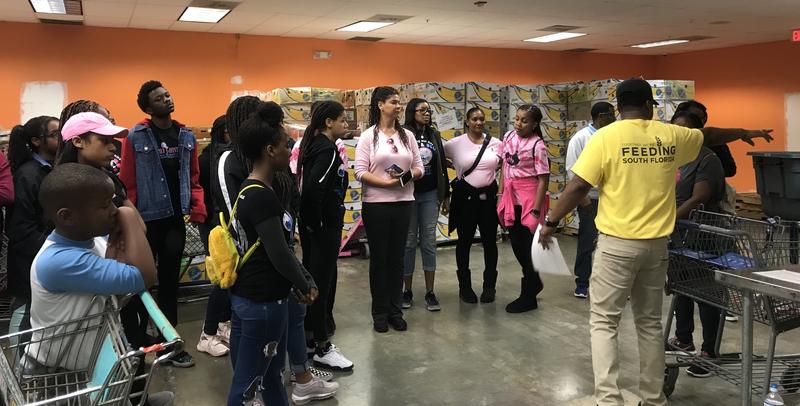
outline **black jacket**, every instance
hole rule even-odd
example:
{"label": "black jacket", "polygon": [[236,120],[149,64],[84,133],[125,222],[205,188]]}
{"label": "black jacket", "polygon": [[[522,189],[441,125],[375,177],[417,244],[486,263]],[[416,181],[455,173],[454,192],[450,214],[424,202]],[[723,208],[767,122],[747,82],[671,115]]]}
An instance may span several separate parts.
{"label": "black jacket", "polygon": [[[450,196],[450,187],[448,174],[447,170],[445,153],[441,136],[439,131],[432,127],[426,127],[425,131],[431,132],[428,136],[436,145],[438,156],[436,160],[436,167],[435,169],[438,176],[437,181],[437,196],[439,203],[443,202],[445,198]],[[419,139],[419,130],[412,126],[403,126],[413,133]]]}
{"label": "black jacket", "polygon": [[302,167],[302,182],[300,206],[300,221],[303,228],[313,231],[317,231],[323,228],[341,228],[343,224],[345,193],[348,193],[348,174],[334,142],[321,135],[317,135],[308,147]]}
{"label": "black jacket", "polygon": [[9,273],[22,278],[19,282],[24,283],[24,275],[28,275],[33,260],[49,234],[53,228],[50,222],[45,221],[43,211],[38,198],[41,183],[52,168],[42,164],[34,158],[23,164],[13,172],[13,177],[15,192],[15,201],[9,216],[6,233],[9,238]]}

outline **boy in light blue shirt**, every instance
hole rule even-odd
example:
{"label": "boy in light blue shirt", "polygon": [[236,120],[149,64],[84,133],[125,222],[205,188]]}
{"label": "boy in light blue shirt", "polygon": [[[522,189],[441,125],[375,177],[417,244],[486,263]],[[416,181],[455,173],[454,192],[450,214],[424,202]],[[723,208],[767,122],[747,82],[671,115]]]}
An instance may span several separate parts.
{"label": "boy in light blue shirt", "polygon": [[[76,330],[79,324],[67,322],[104,312],[107,300],[115,300],[114,295],[142,292],[156,282],[156,270],[152,254],[145,236],[144,226],[134,210],[126,207],[118,208],[113,204],[114,184],[105,172],[88,165],[73,163],[58,165],[41,184],[39,198],[45,214],[55,225],[55,229],[47,239],[35,258],[31,268],[31,326],[36,330],[26,348],[22,364],[25,369],[38,368],[77,370],[88,368],[91,352],[89,346],[94,344],[98,330],[94,328],[101,320],[94,318],[80,326],[84,332],[68,334]],[[66,338],[57,338],[66,333]]]}

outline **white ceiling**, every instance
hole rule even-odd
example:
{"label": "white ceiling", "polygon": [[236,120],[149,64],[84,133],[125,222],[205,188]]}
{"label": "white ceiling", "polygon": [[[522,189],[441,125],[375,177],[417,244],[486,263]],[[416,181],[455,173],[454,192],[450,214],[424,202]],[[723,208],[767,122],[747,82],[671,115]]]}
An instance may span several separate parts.
{"label": "white ceiling", "polygon": [[[191,0],[83,0],[85,25],[92,26],[172,30],[333,39],[347,39],[356,35],[385,37],[384,42],[552,50],[566,50],[576,48],[597,48],[597,53],[664,54],[790,39],[790,30],[800,27],[800,0],[503,0],[488,0],[486,7],[478,8],[469,0],[228,0],[241,3],[218,24],[184,23],[176,20]],[[364,34],[336,32],[335,29],[377,14],[414,16],[395,25]],[[522,39],[548,34],[538,30],[555,24],[585,27],[575,31],[589,33],[587,36],[546,44],[525,43]],[[39,22],[27,0],[0,0],[0,21]],[[715,38],[679,45],[647,49],[633,49],[627,45],[696,35],[711,36]],[[722,21],[727,24],[712,24]]]}

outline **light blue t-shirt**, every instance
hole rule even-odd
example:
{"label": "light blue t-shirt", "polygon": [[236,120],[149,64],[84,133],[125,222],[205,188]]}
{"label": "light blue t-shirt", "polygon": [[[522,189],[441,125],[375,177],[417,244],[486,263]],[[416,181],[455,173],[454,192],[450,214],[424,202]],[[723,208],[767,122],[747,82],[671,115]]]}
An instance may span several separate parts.
{"label": "light blue t-shirt", "polygon": [[[103,312],[108,296],[140,292],[146,288],[138,268],[105,257],[107,241],[99,237],[85,241],[76,241],[65,238],[54,231],[46,240],[33,262],[31,269],[31,326],[35,329],[45,329],[34,332],[31,342],[26,348],[27,364],[36,364],[73,370],[87,368],[91,354],[81,343],[91,345],[95,340],[100,319],[93,319],[81,328],[83,332],[73,332],[78,326],[67,322]],[[81,336],[74,339],[64,339],[76,334]],[[50,349],[43,352],[40,347]]]}

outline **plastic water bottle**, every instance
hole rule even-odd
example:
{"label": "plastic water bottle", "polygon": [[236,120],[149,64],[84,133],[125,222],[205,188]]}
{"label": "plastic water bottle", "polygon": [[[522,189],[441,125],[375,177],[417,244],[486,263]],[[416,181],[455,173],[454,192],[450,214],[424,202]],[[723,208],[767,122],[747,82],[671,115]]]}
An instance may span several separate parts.
{"label": "plastic water bottle", "polygon": [[764,406],[784,406],[785,404],[782,398],[778,392],[777,384],[771,384],[769,392],[766,396],[764,400]]}

